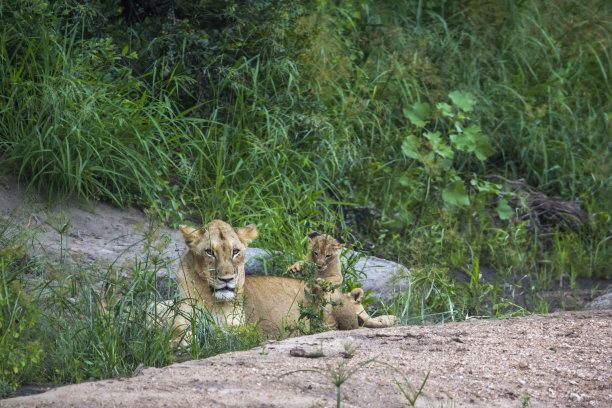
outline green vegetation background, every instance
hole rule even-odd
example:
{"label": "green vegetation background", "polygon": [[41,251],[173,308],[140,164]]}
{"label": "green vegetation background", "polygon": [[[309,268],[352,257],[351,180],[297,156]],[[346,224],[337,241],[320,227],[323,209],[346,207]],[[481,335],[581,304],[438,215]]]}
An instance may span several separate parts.
{"label": "green vegetation background", "polygon": [[[387,307],[407,324],[413,317],[448,313],[455,319],[475,314],[501,316],[514,306],[502,298],[502,285],[527,295],[526,309],[547,312],[548,304],[538,293],[555,285],[575,286],[578,278],[611,278],[611,188],[612,3],[605,0],[515,0],[365,1],[153,0],[75,1],[3,0],[0,4],[0,169],[53,196],[74,192],[83,197],[148,208],[170,223],[191,221],[198,225],[216,217],[237,225],[256,223],[260,232],[258,247],[303,256],[308,231],[341,232],[350,242],[359,241],[367,251],[415,267],[412,289]],[[171,361],[166,332],[139,351],[122,338],[142,339],[148,328],[101,322],[92,307],[88,308],[103,335],[96,344],[87,336],[42,345],[31,329],[40,318],[32,292],[23,291],[20,271],[36,269],[18,250],[2,251],[2,356],[11,353],[17,361],[3,363],[3,383],[9,388],[26,381],[76,381],[125,373],[141,362],[156,366]],[[568,202],[579,201],[584,214],[570,205],[567,211],[538,208],[532,199],[538,192]],[[484,283],[479,270],[483,265],[497,271],[498,282]],[[447,272],[463,271],[469,279],[459,283]],[[5,226],[1,244],[9,249],[13,243]],[[59,286],[46,291],[65,298],[70,295]],[[151,277],[142,280],[145,290]]]}

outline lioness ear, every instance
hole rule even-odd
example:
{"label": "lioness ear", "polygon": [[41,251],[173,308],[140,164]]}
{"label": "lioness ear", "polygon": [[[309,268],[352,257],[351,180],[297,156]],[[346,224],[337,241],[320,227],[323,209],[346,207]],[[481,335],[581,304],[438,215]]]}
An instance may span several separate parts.
{"label": "lioness ear", "polygon": [[179,231],[180,231],[183,238],[188,247],[191,248],[194,244],[200,237],[200,232],[196,229],[190,226],[184,225],[179,225]]}
{"label": "lioness ear", "polygon": [[350,294],[352,299],[354,303],[361,303],[363,299],[364,295],[364,293],[362,289],[360,288],[354,288],[351,292]]}
{"label": "lioness ear", "polygon": [[315,238],[320,235],[318,232],[313,232],[308,235],[309,240],[311,241]]}
{"label": "lioness ear", "polygon": [[249,225],[237,229],[236,232],[240,240],[246,245],[247,245],[252,241],[258,236],[258,233],[254,224],[249,224]]}

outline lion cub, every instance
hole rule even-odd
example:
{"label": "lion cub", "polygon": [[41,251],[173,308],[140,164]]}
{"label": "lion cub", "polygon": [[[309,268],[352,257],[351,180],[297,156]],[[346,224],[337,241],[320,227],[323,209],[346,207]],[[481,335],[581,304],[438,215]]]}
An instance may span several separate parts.
{"label": "lion cub", "polygon": [[327,300],[335,303],[330,312],[325,314],[324,321],[331,329],[349,330],[364,326],[370,328],[379,328],[392,326],[398,323],[398,317],[391,315],[378,316],[374,318],[370,317],[362,305],[364,294],[362,288],[355,288],[349,293],[343,293],[338,287],[343,283],[343,276],[341,272],[340,253],[345,244],[341,237],[337,239],[329,235],[314,232],[308,235],[310,246],[310,252],[306,260],[297,262],[287,269],[287,272],[295,273],[301,271],[303,262],[309,261],[316,264],[317,270],[315,277],[316,281],[324,280],[331,283],[336,289],[327,294]]}
{"label": "lion cub", "polygon": [[346,243],[340,238],[337,239],[329,235],[325,234],[321,235],[315,232],[308,235],[310,252],[306,260],[297,262],[287,269],[287,272],[294,273],[301,271],[303,263],[307,261],[314,263],[317,267],[317,271],[315,274],[315,280],[325,280],[335,286],[341,285],[343,281],[343,277],[341,271],[341,265],[339,257],[341,251]]}

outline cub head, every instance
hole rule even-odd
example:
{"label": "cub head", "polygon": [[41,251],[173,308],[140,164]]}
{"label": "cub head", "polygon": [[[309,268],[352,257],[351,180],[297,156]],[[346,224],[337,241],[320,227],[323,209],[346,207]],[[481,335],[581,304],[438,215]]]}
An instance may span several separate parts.
{"label": "cub head", "polygon": [[252,224],[236,229],[232,228],[229,224],[219,220],[213,220],[199,230],[189,226],[181,225],[179,229],[185,242],[198,265],[193,267],[196,272],[210,287],[217,301],[231,301],[236,297],[236,293],[241,293],[245,278],[244,266],[247,245],[257,237],[256,227]]}
{"label": "cub head", "polygon": [[333,307],[333,315],[338,330],[351,330],[362,326],[369,317],[362,304],[364,293],[361,288],[355,288],[349,293],[341,293],[338,300],[340,304]]}
{"label": "cub head", "polygon": [[329,235],[325,234],[321,235],[315,232],[308,235],[310,247],[311,260],[316,264],[319,269],[324,268],[333,260],[338,258],[343,247],[346,243],[340,238],[337,239]]}
{"label": "cub head", "polygon": [[365,294],[361,288],[355,288],[349,293],[340,293],[336,299],[340,304],[333,307],[332,314],[332,320],[338,330],[350,330],[365,326],[369,328],[382,328],[396,325],[399,321],[398,317],[393,315],[387,315],[377,316],[373,318],[369,316],[362,303]]}

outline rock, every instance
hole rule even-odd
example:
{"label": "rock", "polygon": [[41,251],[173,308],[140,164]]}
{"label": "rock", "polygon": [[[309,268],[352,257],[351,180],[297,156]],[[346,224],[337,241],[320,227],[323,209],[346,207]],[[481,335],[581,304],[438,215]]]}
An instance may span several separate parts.
{"label": "rock", "polygon": [[259,248],[255,248],[247,247],[246,258],[245,271],[247,275],[254,275],[263,274],[266,269],[266,260],[270,258],[270,255],[268,251]]}
{"label": "rock", "polygon": [[[369,256],[350,250],[343,256],[345,262],[349,259],[359,257],[355,265],[356,270],[363,273],[365,277],[359,281],[363,286],[364,290],[372,289],[371,294],[379,298],[385,302],[389,301],[392,296],[405,288],[407,284],[406,280],[402,279],[402,275],[410,271],[408,268],[400,264],[387,260],[373,256]],[[270,259],[270,255],[267,251],[256,248],[248,248],[246,256],[247,262],[245,268],[247,275],[261,275],[266,274],[266,260]]]}
{"label": "rock", "polygon": [[407,287],[407,281],[402,277],[411,270],[406,267],[395,262],[372,256],[368,257],[365,256],[360,258],[355,266],[355,270],[363,272],[366,277],[360,281],[362,283],[365,290],[372,289],[372,294],[385,302],[389,301],[392,296],[403,290]]}
{"label": "rock", "polygon": [[[603,311],[564,312],[556,315],[534,315],[504,319],[473,319],[436,325],[331,331],[274,342],[245,351],[232,352],[204,359],[177,363],[165,367],[136,369],[133,376],[127,378],[90,381],[55,388],[40,394],[0,400],[2,408],[113,407],[274,407],[291,408],[336,406],[337,391],[332,382],[335,375],[354,374],[341,386],[342,408],[381,408],[407,406],[407,399],[396,384],[407,390],[424,389],[416,403],[416,407],[483,407],[516,408],[529,399],[529,407],[539,408],[546,407],[610,406],[610,385],[612,380],[608,362],[612,359],[612,348],[608,346],[612,332],[612,310]],[[578,385],[568,385],[575,380],[578,361],[582,376],[594,380],[580,380]],[[528,359],[531,370],[521,369],[517,363],[518,356]],[[564,337],[569,327],[585,336]],[[344,357],[348,344],[355,349],[351,360]],[[449,341],[460,333],[464,343]],[[549,349],[551,342],[562,346],[553,352]]]}
{"label": "rock", "polygon": [[585,309],[590,310],[603,310],[612,309],[612,289],[608,289],[606,293],[594,299],[591,303],[587,305]]}

